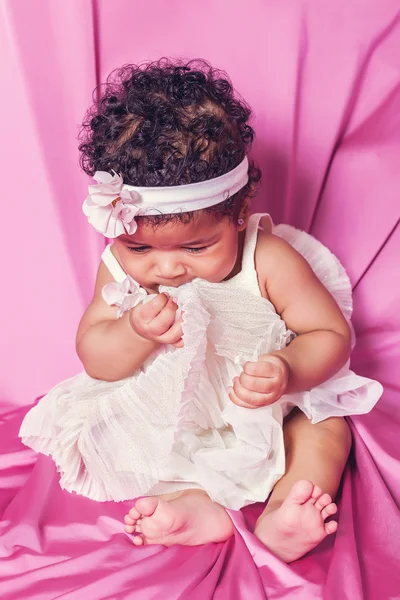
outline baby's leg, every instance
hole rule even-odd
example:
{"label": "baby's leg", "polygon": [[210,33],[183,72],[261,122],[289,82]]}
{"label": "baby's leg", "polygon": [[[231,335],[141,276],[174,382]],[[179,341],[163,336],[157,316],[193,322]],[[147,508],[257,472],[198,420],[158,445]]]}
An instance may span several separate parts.
{"label": "baby's leg", "polygon": [[327,535],[336,531],[337,522],[324,523],[326,518],[336,513],[337,507],[332,501],[337,492],[351,446],[351,433],[345,420],[340,418],[331,418],[313,426],[301,411],[296,411],[289,416],[284,426],[284,431],[287,465],[286,473],[276,485],[271,495],[267,506],[257,522],[254,534],[275,554],[285,561],[290,562],[299,558],[319,544]]}
{"label": "baby's leg", "polygon": [[160,496],[152,496],[139,499],[125,518],[125,529],[127,533],[135,533],[133,540],[135,545],[150,544],[159,544],[170,546],[178,544],[185,545],[198,545],[213,542],[221,542],[226,540],[232,535],[234,530],[232,521],[223,507],[213,502],[205,492],[197,489],[192,489]]}

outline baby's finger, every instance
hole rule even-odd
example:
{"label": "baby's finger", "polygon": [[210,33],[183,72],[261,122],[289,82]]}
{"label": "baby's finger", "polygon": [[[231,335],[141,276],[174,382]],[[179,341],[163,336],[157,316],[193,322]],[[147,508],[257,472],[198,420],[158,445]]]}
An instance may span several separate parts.
{"label": "baby's finger", "polygon": [[258,407],[256,407],[248,404],[239,399],[236,395],[234,391],[233,387],[229,387],[227,390],[230,400],[235,404],[244,408],[249,408],[253,409]]}
{"label": "baby's finger", "polygon": [[275,378],[268,377],[252,376],[245,374],[247,373],[242,372],[239,378],[239,381],[242,387],[250,391],[257,392],[263,394],[267,394],[272,392],[276,386]]}
{"label": "baby's finger", "polygon": [[177,322],[172,325],[166,332],[159,336],[158,335],[157,341],[161,343],[168,344],[174,344],[178,342],[182,337],[183,333],[181,323]]}
{"label": "baby's finger", "polygon": [[164,334],[168,330],[169,330],[174,323],[176,314],[177,306],[170,298],[167,303],[164,307],[158,314],[158,315],[147,324],[148,331],[156,336]]}
{"label": "baby's finger", "polygon": [[278,365],[269,360],[265,361],[260,358],[260,360],[256,362],[246,362],[243,367],[244,373],[250,376],[257,377],[272,377],[276,376],[279,371]]}
{"label": "baby's finger", "polygon": [[239,380],[239,377],[235,377],[233,384],[233,388],[236,395],[241,401],[253,406],[254,408],[267,405],[273,402],[274,400],[270,401],[269,396],[271,395],[248,390],[242,386]]}
{"label": "baby's finger", "polygon": [[141,319],[145,324],[150,323],[160,312],[167,304],[170,300],[169,296],[164,293],[159,294],[149,302],[140,306],[139,313]]}

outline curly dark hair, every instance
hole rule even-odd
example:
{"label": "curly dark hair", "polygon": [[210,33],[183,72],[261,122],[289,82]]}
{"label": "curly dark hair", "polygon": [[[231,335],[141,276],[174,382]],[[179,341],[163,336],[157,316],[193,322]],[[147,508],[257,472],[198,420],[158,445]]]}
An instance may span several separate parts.
{"label": "curly dark hair", "polygon": [[[220,176],[235,168],[249,151],[255,134],[249,123],[251,109],[235,92],[226,74],[212,67],[202,59],[185,61],[162,58],[160,60],[139,65],[126,65],[110,74],[105,84],[99,86],[93,93],[94,104],[87,112],[79,136],[80,164],[85,173],[92,176],[98,170],[119,172],[126,184],[140,186],[171,186],[199,182]],[[237,219],[246,198],[257,193],[262,172],[250,160],[249,167],[249,180],[244,188],[223,202],[204,210],[219,219],[227,216],[232,220]],[[172,221],[189,222],[193,217],[194,212],[140,217],[158,224]]]}

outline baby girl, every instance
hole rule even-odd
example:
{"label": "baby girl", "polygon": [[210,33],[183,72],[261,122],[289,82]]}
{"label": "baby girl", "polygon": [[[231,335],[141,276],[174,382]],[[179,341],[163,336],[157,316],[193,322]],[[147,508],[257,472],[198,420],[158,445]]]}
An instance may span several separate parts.
{"label": "baby girl", "polygon": [[253,533],[273,553],[288,563],[301,557],[337,529],[337,521],[327,519],[336,513],[335,498],[352,441],[344,416],[369,412],[382,394],[380,383],[355,375],[348,367],[353,340],[351,325],[351,288],[345,272],[335,257],[311,236],[286,225],[275,226],[268,215],[250,214],[250,200],[259,192],[260,171],[248,157],[254,134],[249,107],[236,95],[228,78],[202,61],[180,62],[163,59],[153,64],[129,65],[112,74],[85,120],[80,148],[82,169],[96,179],[82,208],[90,223],[113,243],[106,247],[99,266],[93,297],[79,324],[76,347],[86,372],[59,384],[26,415],[20,434],[27,446],[52,456],[60,472],[60,486],[98,501],[135,499],[124,521],[134,544],[192,545],[226,541],[234,532],[228,509],[238,510],[248,504],[268,501]]}

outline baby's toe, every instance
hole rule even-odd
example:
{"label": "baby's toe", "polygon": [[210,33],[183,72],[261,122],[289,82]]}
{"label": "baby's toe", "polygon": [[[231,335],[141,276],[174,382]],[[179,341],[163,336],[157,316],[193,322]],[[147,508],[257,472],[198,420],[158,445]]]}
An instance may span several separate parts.
{"label": "baby's toe", "polygon": [[124,523],[127,525],[131,525],[129,526],[135,525],[136,521],[136,519],[133,519],[129,514],[124,516]]}
{"label": "baby's toe", "polygon": [[333,515],[336,514],[337,510],[337,505],[333,503],[330,503],[321,511],[321,515],[324,520]]}
{"label": "baby's toe", "polygon": [[308,499],[307,504],[313,504],[315,505],[322,493],[322,491],[320,487],[318,486],[314,486],[310,498]]}
{"label": "baby's toe", "polygon": [[140,519],[142,515],[141,514],[137,509],[135,505],[134,508],[133,506],[129,511],[129,516],[134,520]]}
{"label": "baby's toe", "polygon": [[318,510],[322,511],[326,506],[332,503],[332,499],[330,495],[326,493],[323,493],[317,500],[315,504],[315,506]]}
{"label": "baby's toe", "polygon": [[124,529],[126,533],[131,534],[135,532],[136,530],[136,525],[125,525]]}
{"label": "baby's toe", "polygon": [[325,524],[325,530],[328,535],[336,532],[338,527],[338,523],[335,521],[331,521]]}
{"label": "baby's toe", "polygon": [[297,504],[301,505],[307,502],[310,498],[312,494],[314,488],[312,482],[307,480],[299,480],[293,485],[284,503],[291,504]]}
{"label": "baby's toe", "polygon": [[144,540],[142,536],[141,535],[137,535],[133,537],[132,541],[134,545],[139,546],[144,544]]}

